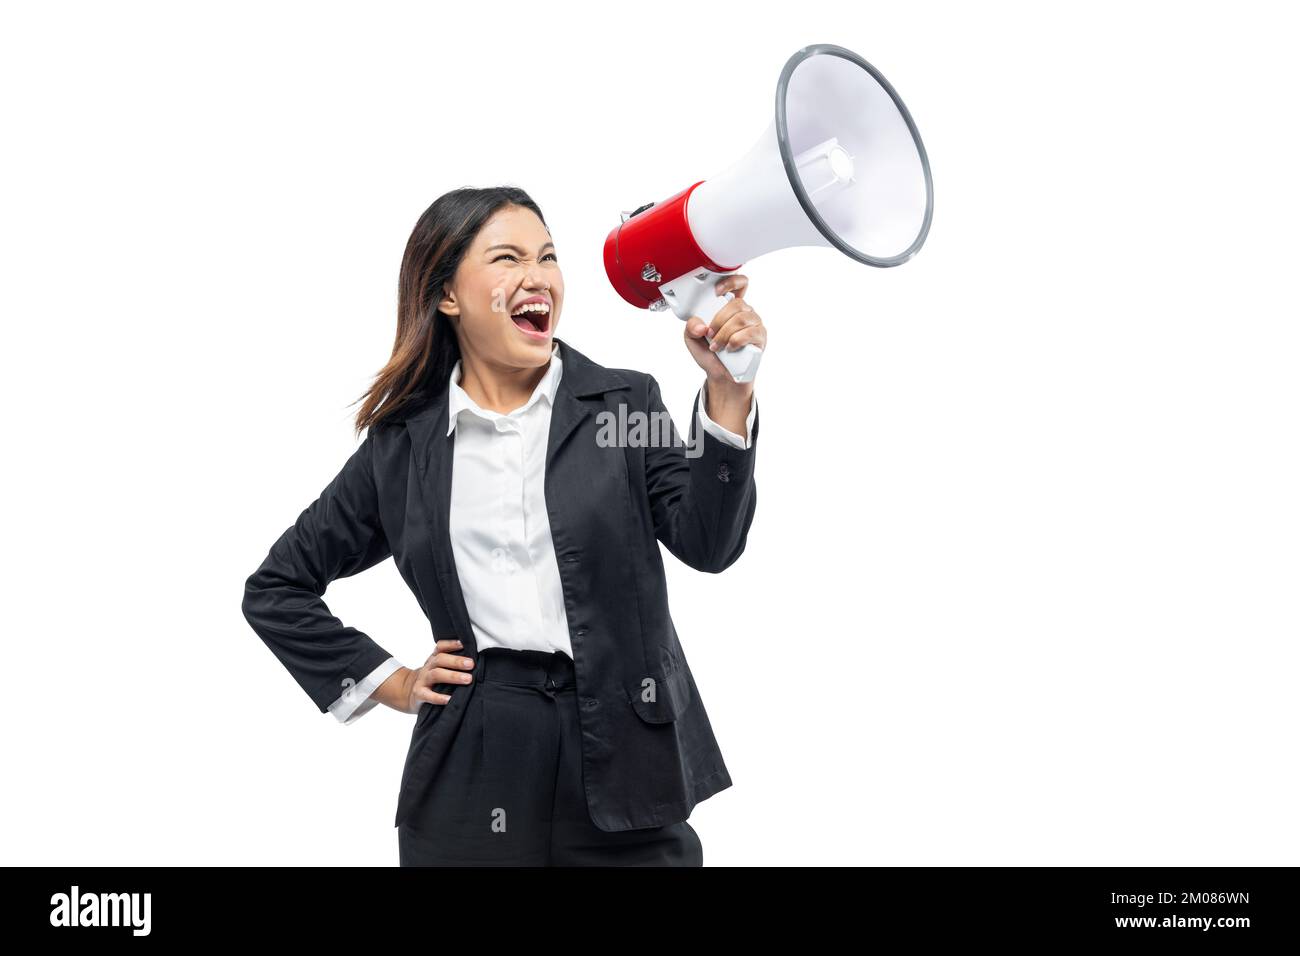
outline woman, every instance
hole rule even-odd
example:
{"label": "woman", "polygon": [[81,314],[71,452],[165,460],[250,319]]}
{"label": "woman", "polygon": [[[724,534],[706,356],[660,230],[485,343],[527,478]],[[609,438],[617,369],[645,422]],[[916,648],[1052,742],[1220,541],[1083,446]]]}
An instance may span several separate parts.
{"label": "woman", "polygon": [[[397,816],[400,865],[702,865],[702,846],[686,819],[695,804],[732,784],[669,614],[659,542],[691,567],[717,573],[742,553],[756,504],[753,470],[758,421],[753,385],[733,383],[714,350],[767,342],[762,319],[744,300],[746,277],[727,275],[716,288],[736,296],[710,323],[693,317],[684,328],[686,346],[707,377],[696,399],[690,440],[683,445],[650,374],[600,366],[556,336],[565,291],[557,252],[540,209],[522,189],[499,187],[455,190],[439,198],[420,218],[406,247],[400,275],[398,331],[392,357],[366,395],[356,423],[368,435],[330,484],[275,544],[245,585],[244,616],[320,709],[349,724],[379,703],[416,717],[400,788]],[[431,623],[436,649],[417,670],[404,667],[369,636],[334,618],[321,598],[329,582],[364,570],[391,556]]]}

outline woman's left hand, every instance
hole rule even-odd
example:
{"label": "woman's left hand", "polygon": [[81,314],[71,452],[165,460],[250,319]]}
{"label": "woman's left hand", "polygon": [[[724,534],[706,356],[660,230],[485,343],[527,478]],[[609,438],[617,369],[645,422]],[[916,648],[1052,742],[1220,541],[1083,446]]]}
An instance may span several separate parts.
{"label": "woman's left hand", "polygon": [[[722,348],[740,348],[748,342],[765,349],[767,342],[767,331],[760,316],[744,298],[750,280],[742,274],[734,273],[719,280],[715,286],[715,293],[720,296],[731,290],[735,297],[729,302],[708,322],[695,315],[687,321],[684,335],[687,346],[698,365],[706,372],[711,383],[723,388],[742,388],[732,378],[730,373],[715,353]],[[712,328],[712,344],[704,334]],[[744,384],[751,391],[753,382]]]}

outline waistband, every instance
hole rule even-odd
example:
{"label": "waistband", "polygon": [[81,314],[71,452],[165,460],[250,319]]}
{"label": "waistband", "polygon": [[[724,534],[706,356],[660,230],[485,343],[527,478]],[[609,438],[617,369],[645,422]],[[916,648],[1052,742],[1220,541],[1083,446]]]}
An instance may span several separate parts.
{"label": "waistband", "polygon": [[495,682],[550,689],[562,689],[575,686],[575,674],[573,660],[561,651],[549,652],[490,647],[481,651],[471,672],[476,682]]}

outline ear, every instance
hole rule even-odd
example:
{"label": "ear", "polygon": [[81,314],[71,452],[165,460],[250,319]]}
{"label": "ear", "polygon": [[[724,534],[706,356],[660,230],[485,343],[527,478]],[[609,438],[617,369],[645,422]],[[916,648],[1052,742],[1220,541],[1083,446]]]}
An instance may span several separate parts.
{"label": "ear", "polygon": [[456,303],[454,294],[447,290],[444,285],[444,295],[437,308],[446,316],[458,316],[460,311],[458,303]]}

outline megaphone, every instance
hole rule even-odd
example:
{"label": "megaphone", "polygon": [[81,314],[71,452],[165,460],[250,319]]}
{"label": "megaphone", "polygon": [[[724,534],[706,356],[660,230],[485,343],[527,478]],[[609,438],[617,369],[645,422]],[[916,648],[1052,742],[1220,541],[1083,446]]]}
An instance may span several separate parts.
{"label": "megaphone", "polygon": [[[776,88],[774,120],[741,159],[711,179],[698,181],[663,201],[625,212],[604,243],[605,271],[618,294],[631,305],[656,311],[670,310],[683,321],[696,314],[708,323],[734,295],[716,296],[715,284],[751,259],[779,249],[801,246],[829,246],[870,267],[892,267],[910,260],[925,242],[932,218],[932,181],[927,155],[913,119],[898,94],[880,72],[854,52],[829,43],[800,48],[786,61]],[[722,348],[716,353],[736,382],[753,381],[762,353],[752,342],[739,349]]]}

